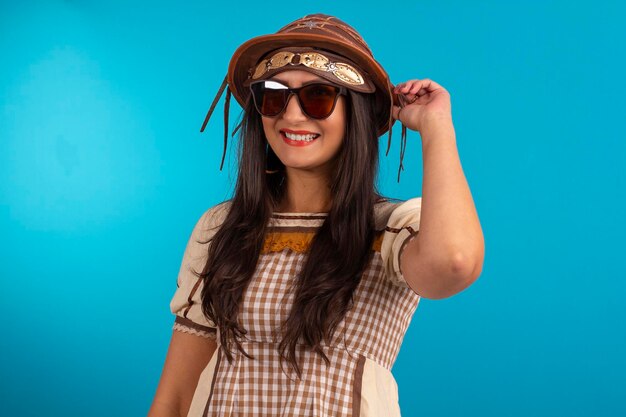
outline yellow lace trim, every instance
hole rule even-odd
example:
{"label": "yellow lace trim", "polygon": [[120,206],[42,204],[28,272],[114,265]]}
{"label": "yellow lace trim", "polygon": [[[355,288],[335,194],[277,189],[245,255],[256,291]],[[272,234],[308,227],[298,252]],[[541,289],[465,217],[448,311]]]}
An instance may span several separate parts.
{"label": "yellow lace trim", "polygon": [[375,252],[380,252],[381,250],[382,242],[384,234],[384,232],[378,233],[374,240],[373,245],[373,250],[377,251]]}
{"label": "yellow lace trim", "polygon": [[[279,252],[287,248],[299,253],[307,252],[314,236],[314,232],[269,232],[266,238],[262,249],[262,253]],[[384,233],[381,232],[377,234],[372,246],[373,250],[380,252]]]}

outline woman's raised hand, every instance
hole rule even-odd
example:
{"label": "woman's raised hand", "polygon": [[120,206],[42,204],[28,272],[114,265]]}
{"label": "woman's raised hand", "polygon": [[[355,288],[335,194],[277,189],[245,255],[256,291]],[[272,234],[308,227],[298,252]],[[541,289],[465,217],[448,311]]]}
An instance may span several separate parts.
{"label": "woman's raised hand", "polygon": [[393,115],[396,120],[400,120],[407,128],[417,131],[423,131],[428,123],[451,122],[451,107],[450,96],[447,90],[437,83],[429,79],[415,79],[400,83],[394,88],[393,93],[398,94],[401,106],[393,106]]}

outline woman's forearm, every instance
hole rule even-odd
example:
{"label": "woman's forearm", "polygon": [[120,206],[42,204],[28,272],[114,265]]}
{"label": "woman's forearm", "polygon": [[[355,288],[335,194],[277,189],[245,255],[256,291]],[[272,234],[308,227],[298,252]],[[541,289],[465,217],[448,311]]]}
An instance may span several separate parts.
{"label": "woman's forearm", "polygon": [[451,117],[434,117],[422,126],[420,133],[422,138],[423,165],[422,204],[421,210],[420,227],[421,250],[426,259],[434,259],[439,268],[445,268],[460,280],[467,280],[467,286],[479,276],[484,254],[484,238],[469,186],[463,172],[456,144],[456,136]]}
{"label": "woman's forearm", "polygon": [[158,401],[154,401],[148,413],[147,417],[181,417],[178,409],[168,404],[159,402]]}
{"label": "woman's forearm", "polygon": [[423,181],[419,233],[414,241],[408,244],[404,252],[405,274],[410,286],[427,298],[445,298],[460,292],[474,282],[481,272],[484,255],[484,239],[470,190],[462,169],[457,147],[454,127],[450,116],[439,116],[430,118],[421,126],[420,133],[422,138],[423,160]]}

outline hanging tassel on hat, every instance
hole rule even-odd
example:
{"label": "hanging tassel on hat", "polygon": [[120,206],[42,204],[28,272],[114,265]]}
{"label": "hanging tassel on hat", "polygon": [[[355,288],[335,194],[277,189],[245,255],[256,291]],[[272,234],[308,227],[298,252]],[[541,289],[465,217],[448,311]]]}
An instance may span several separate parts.
{"label": "hanging tassel on hat", "polygon": [[231,94],[230,88],[227,85],[227,75],[223,81],[208,111],[201,128],[200,132],[204,131],[209,120],[225,88],[226,88],[226,96],[224,106],[224,140],[223,153],[221,162],[220,167],[220,171],[222,170],[226,154],[227,145],[228,139],[228,130],[229,106]]}
{"label": "hanging tassel on hat", "polygon": [[228,126],[229,114],[229,106],[231,94],[230,88],[227,87],[226,91],[226,95],[224,105],[224,146],[222,158],[220,166],[220,170],[221,172],[224,162],[225,158],[228,139],[228,132],[229,124]]}
{"label": "hanging tassel on hat", "polygon": [[[224,142],[223,153],[220,167],[220,171],[222,170],[226,154],[228,138],[229,107],[231,95],[232,94],[227,82],[227,75],[223,81],[208,111],[201,128],[200,132],[204,131],[213,112],[225,88],[226,88],[226,94],[224,106]],[[233,137],[243,124],[243,119],[234,129],[231,135]]]}
{"label": "hanging tassel on hat", "polygon": [[[398,119],[402,126],[401,136],[400,151],[400,162],[399,164],[397,181],[399,184],[400,180],[400,174],[404,169],[403,162],[406,146],[407,131],[407,127]],[[392,136],[392,128],[394,120],[393,117],[393,109],[394,103],[392,102],[391,104],[389,121],[388,122],[389,129],[388,130],[388,143],[386,153],[386,157],[388,154],[390,149]],[[404,101],[400,100],[400,108],[404,107]]]}
{"label": "hanging tassel on hat", "polygon": [[224,90],[227,85],[227,76],[226,76],[223,81],[210,107],[202,125],[200,132],[203,132],[212,114],[212,113]]}
{"label": "hanging tassel on hat", "polygon": [[389,117],[388,122],[388,142],[386,151],[385,156],[389,156],[388,155],[390,149],[392,136],[392,127],[394,122],[393,117],[393,107],[394,105],[393,100],[390,105]]}
{"label": "hanging tassel on hat", "polygon": [[400,180],[400,174],[401,170],[404,170],[403,161],[404,156],[406,147],[407,135],[407,128],[403,123],[402,125],[401,141],[400,148],[400,161],[398,171],[398,177],[397,181],[399,184]]}

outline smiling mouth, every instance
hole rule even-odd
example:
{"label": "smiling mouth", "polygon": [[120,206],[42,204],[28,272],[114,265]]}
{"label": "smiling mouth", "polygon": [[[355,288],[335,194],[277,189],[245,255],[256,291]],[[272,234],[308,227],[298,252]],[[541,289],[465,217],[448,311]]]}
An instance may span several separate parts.
{"label": "smiling mouth", "polygon": [[300,146],[307,145],[319,138],[320,134],[296,134],[288,133],[284,131],[280,131],[282,137],[285,142],[291,145],[295,145]]}

